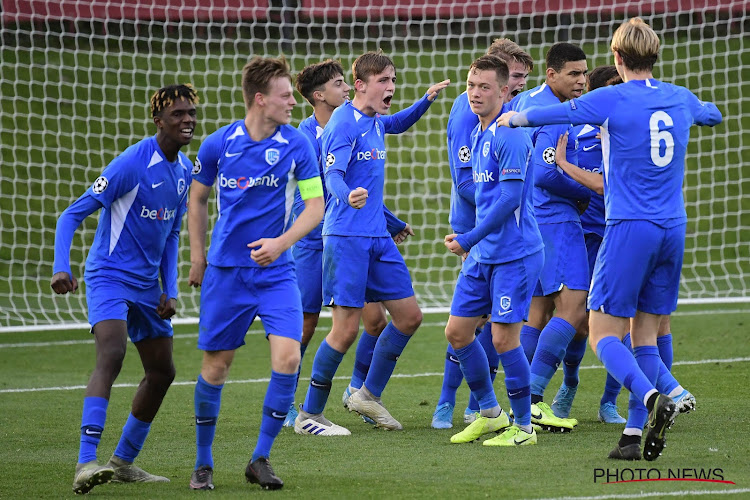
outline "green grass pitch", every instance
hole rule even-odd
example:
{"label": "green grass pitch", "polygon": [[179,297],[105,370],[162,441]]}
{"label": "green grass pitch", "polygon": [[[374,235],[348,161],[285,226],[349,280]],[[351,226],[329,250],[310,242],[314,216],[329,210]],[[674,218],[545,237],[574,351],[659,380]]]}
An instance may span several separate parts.
{"label": "green grass pitch", "polygon": [[[745,306],[728,313],[681,308],[673,319],[675,376],[697,396],[697,412],[679,416],[669,435],[664,455],[654,462],[623,463],[605,458],[623,427],[601,424],[595,418],[606,374],[589,350],[582,364],[581,385],[571,413],[581,421],[574,433],[564,435],[539,432],[539,445],[514,449],[487,449],[479,444],[451,445],[448,437],[463,427],[460,417],[469,395],[465,383],[459,390],[453,430],[432,430],[429,423],[440,392],[445,349],[442,315],[429,315],[402,357],[384,394],[384,403],[405,428],[401,433],[375,430],[342,408],[340,397],[351,372],[353,352],[346,356],[334,384],[325,415],[353,432],[351,437],[323,438],[296,435],[291,429],[283,429],[272,450],[271,461],[286,485],[276,498],[513,498],[596,497],[683,492],[710,491],[709,498],[739,490],[738,496],[750,494],[750,406],[746,384],[750,376],[750,347],[746,341],[750,310]],[[83,388],[94,365],[94,349],[87,331],[64,331],[0,335],[0,463],[6,464],[0,498],[69,498],[77,452]],[[110,498],[231,498],[271,494],[245,482],[243,471],[257,438],[262,402],[270,373],[267,343],[255,325],[237,355],[224,393],[214,449],[216,491],[192,493],[187,486],[195,457],[193,390],[202,355],[196,349],[195,327],[178,327],[174,348],[177,377],[167,396],[137,463],[147,470],[170,477],[171,484],[110,484],[96,487],[89,495]],[[142,373],[135,349],[130,345],[123,370],[113,391],[106,424],[98,459],[106,461],[115,447],[135,389]],[[671,471],[721,469],[724,479],[736,483],[664,482],[609,484],[594,480],[596,468],[629,474],[626,469],[658,469],[664,478]],[[304,360],[302,382],[295,400],[302,402],[315,350],[331,325],[323,319]],[[501,373],[494,387],[504,408],[508,408]],[[546,399],[550,402],[562,379],[558,372],[547,390]],[[618,400],[622,413],[628,404],[625,391]],[[66,342],[70,344],[41,345],[35,343]]]}

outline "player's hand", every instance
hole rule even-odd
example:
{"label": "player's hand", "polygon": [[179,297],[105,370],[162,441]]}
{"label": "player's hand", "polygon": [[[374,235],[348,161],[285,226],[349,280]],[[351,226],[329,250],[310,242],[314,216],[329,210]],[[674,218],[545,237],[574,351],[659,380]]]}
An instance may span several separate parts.
{"label": "player's hand", "polygon": [[286,250],[278,238],[262,238],[246,245],[250,248],[253,248],[251,255],[252,260],[259,265],[264,267],[269,265],[273,262],[280,256],[282,252]]}
{"label": "player's hand", "polygon": [[509,111],[507,112],[502,114],[497,118],[496,122],[498,126],[503,126],[510,127],[510,120],[514,115],[518,114],[517,112],[513,111]]}
{"label": "player's hand", "polygon": [[161,319],[168,319],[175,315],[176,311],[176,298],[171,298],[167,300],[167,295],[164,293],[162,293],[160,299],[160,303],[156,310]]}
{"label": "player's hand", "polygon": [[66,272],[62,271],[54,274],[51,280],[51,288],[58,294],[65,294],[69,292],[74,293],[78,288],[78,283],[76,278],[71,276]]}
{"label": "player's hand", "polygon": [[567,163],[566,155],[566,151],[568,140],[568,132],[564,133],[558,138],[555,154],[555,158],[556,164],[560,165],[563,163]]}
{"label": "player's hand", "polygon": [[463,256],[467,253],[461,246],[457,240],[456,241],[457,234],[452,234],[445,236],[444,243],[450,252],[454,254],[459,256]]}
{"label": "player's hand", "polygon": [[207,265],[207,261],[204,255],[201,259],[191,262],[191,267],[189,273],[189,286],[197,288],[201,286]]}
{"label": "player's hand", "polygon": [[576,202],[577,208],[579,212],[579,216],[585,212],[589,205],[589,201],[580,201],[580,200]]}
{"label": "player's hand", "polygon": [[427,91],[427,99],[432,102],[436,99],[440,92],[444,89],[450,84],[450,80],[445,80],[435,84],[430,87]]}
{"label": "player's hand", "polygon": [[406,240],[410,236],[414,236],[415,234],[411,226],[407,223],[404,229],[395,235],[393,239],[396,244],[399,244]]}
{"label": "player's hand", "polygon": [[358,187],[349,193],[348,203],[351,207],[356,209],[360,209],[365,206],[368,196],[368,191],[362,187]]}

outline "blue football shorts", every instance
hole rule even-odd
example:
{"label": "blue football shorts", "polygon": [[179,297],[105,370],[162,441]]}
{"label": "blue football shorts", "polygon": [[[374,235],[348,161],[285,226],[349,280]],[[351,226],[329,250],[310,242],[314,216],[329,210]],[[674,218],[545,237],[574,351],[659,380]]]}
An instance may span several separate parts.
{"label": "blue football shorts", "polygon": [[564,286],[572,290],[589,290],[589,275],[586,248],[582,228],[580,222],[560,222],[560,223],[538,224],[544,243],[544,262],[538,283],[534,292],[534,296],[547,296],[561,290]]}
{"label": "blue football shorts", "polygon": [[85,280],[89,322],[93,327],[98,323],[105,320],[124,320],[127,324],[128,335],[133,343],[148,339],[174,336],[171,321],[160,318],[155,309],[159,306],[162,293],[159,283],[155,280],[152,286],[144,289],[116,280],[99,276],[87,276]]}
{"label": "blue football shorts", "polygon": [[484,264],[476,261],[471,252],[464,262],[456,283],[450,315],[460,317],[475,317],[490,313],[490,322],[511,324],[527,320],[534,287],[538,280],[543,264],[544,255],[542,249],[534,254],[509,262],[497,264]]}
{"label": "blue football shorts", "polygon": [[595,233],[587,233],[584,235],[588,262],[589,276],[593,276],[593,272],[598,252],[602,242],[603,237]]}
{"label": "blue football shorts", "polygon": [[300,291],[302,304],[302,309],[304,313],[320,313],[323,301],[322,286],[322,276],[323,270],[322,266],[323,254],[322,245],[321,248],[300,247],[296,245],[292,247],[292,255],[294,260],[298,287]]}
{"label": "blue football shorts", "polygon": [[256,317],[260,317],[267,336],[271,334],[290,338],[301,341],[303,319],[300,295],[296,280],[293,263],[289,262],[278,266],[262,267],[217,267],[209,264],[205,273],[201,291],[201,301],[199,327],[198,348],[205,351],[233,350],[245,344],[244,339],[247,331]]}
{"label": "blue football shorts", "polygon": [[652,222],[641,220],[622,220],[606,226],[604,237],[595,266],[588,302],[589,309],[620,317],[633,317],[637,310],[647,313],[662,315],[670,314],[676,309],[684,250],[686,224],[665,228]]}
{"label": "blue football shorts", "polygon": [[379,302],[407,298],[414,295],[410,277],[407,267],[392,238],[388,237],[353,237],[333,236],[324,236],[323,267],[323,286],[324,304],[328,306],[364,307],[365,302]]}

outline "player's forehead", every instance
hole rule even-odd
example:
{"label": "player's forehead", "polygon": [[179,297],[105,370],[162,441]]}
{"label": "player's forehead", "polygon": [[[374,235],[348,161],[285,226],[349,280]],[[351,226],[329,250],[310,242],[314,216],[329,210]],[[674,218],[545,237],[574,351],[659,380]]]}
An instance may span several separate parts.
{"label": "player's forehead", "polygon": [[288,93],[293,91],[293,89],[290,78],[285,76],[278,76],[273,78],[269,81],[268,90],[268,94],[279,94]]}
{"label": "player's forehead", "polygon": [[588,72],[587,62],[585,59],[577,61],[567,61],[563,66],[560,73],[564,75],[575,75],[584,74]]}
{"label": "player's forehead", "polygon": [[383,79],[390,79],[395,78],[396,74],[396,70],[394,66],[389,65],[382,71],[378,73],[372,74],[369,78],[370,81],[377,81]]}
{"label": "player's forehead", "polygon": [[511,60],[508,65],[509,72],[511,76],[518,75],[525,75],[529,73],[529,70],[527,66],[519,61]]}
{"label": "player's forehead", "polygon": [[325,86],[331,86],[336,84],[339,82],[344,82],[344,78],[343,74],[337,74],[337,75],[333,77],[325,83]]}
{"label": "player's forehead", "polygon": [[467,82],[476,85],[497,83],[497,79],[496,72],[492,70],[483,70],[472,67],[469,71],[467,77]]}
{"label": "player's forehead", "polygon": [[194,110],[196,107],[194,103],[184,97],[176,97],[169,106],[165,107],[162,111],[163,115],[177,111],[181,112]]}

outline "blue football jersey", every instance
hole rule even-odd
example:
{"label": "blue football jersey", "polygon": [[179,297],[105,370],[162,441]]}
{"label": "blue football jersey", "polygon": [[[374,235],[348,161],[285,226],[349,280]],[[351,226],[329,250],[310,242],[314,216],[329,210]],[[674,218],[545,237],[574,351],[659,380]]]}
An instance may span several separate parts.
{"label": "blue football jersey", "polygon": [[685,159],[690,127],[695,124],[712,126],[721,122],[721,114],[713,103],[702,102],[690,91],[682,87],[652,79],[630,81],[620,85],[600,88],[561,106],[572,123],[602,125],[602,139],[606,212],[607,222],[626,219],[658,221],[666,227],[684,223],[687,219],[682,192]]}
{"label": "blue football jersey", "polygon": [[383,191],[385,171],[386,149],[384,140],[386,133],[402,133],[415,123],[429,107],[431,103],[425,96],[410,107],[391,116],[368,116],[354,107],[351,101],[346,102],[334,111],[322,135],[321,157],[325,164],[324,170],[327,176],[333,169],[343,173],[345,183],[351,189],[362,187],[368,190],[368,198],[365,206],[360,209],[355,209],[348,205],[348,200],[339,200],[332,192],[327,200],[323,231],[323,235],[380,237],[389,237],[383,202]]}
{"label": "blue football jersey", "polygon": [[[117,279],[142,288],[152,287],[157,278],[169,237],[178,238],[182,219],[186,209],[188,187],[191,181],[191,163],[183,153],[179,153],[176,161],[172,163],[167,161],[154,136],[142,140],[128,148],[111,162],[84,195],[94,198],[102,207],[94,240],[86,261],[85,277],[100,276]],[[176,282],[163,284],[164,290],[172,297],[177,297]],[[177,255],[167,256],[174,267],[173,276],[176,281]]]}
{"label": "blue football jersey", "polygon": [[[320,155],[321,149],[321,140],[324,129],[319,124],[314,114],[303,120],[298,126],[298,130],[304,134],[309,140],[315,152],[315,159],[319,169],[319,173],[322,179],[324,173]],[[309,248],[322,249],[323,245],[322,238],[323,219],[320,224],[309,233],[298,241],[295,245],[302,248]],[[305,207],[305,204],[300,195],[299,189],[295,189],[295,193],[293,214],[295,219],[301,214]],[[328,199],[327,188],[323,185],[324,200]]]}
{"label": "blue football jersey", "polygon": [[533,166],[530,160],[532,144],[528,134],[520,130],[499,127],[494,123],[482,132],[480,124],[472,131],[472,168],[476,189],[475,197],[476,205],[476,221],[477,225],[492,212],[492,208],[500,194],[502,181],[519,180],[524,181],[520,205],[511,216],[507,218],[499,230],[490,233],[482,239],[471,249],[472,255],[478,262],[492,264],[514,261],[537,252],[543,248],[543,243],[535,217],[532,196],[533,182],[530,182]]}
{"label": "blue football jersey", "polygon": [[471,147],[471,134],[479,123],[478,117],[472,112],[466,91],[455,99],[449,115],[447,127],[447,143],[450,172],[452,181],[449,223],[453,231],[460,233],[465,233],[471,230],[474,226],[476,214],[476,208],[474,204],[474,199],[469,200],[461,196],[458,191],[458,186],[472,178]]}
{"label": "blue football jersey", "polygon": [[[550,223],[580,221],[577,201],[588,201],[591,191],[573,180],[558,167],[555,161],[555,153],[558,140],[562,134],[569,133],[569,139],[566,153],[567,161],[577,166],[577,143],[571,124],[539,126],[530,131],[534,147],[532,157],[535,176],[534,203],[536,216],[539,223]],[[561,103],[546,83],[540,86],[520,94],[513,100],[512,108],[518,112],[534,107],[547,106]]]}
{"label": "blue football jersey", "polygon": [[[592,173],[602,174],[602,153],[601,140],[595,136],[600,132],[599,126],[593,126],[588,124],[580,125],[574,127],[574,134],[579,144],[578,149],[578,167]],[[584,233],[594,233],[603,237],[605,224],[604,201],[604,197],[592,191],[590,201],[588,206],[584,213],[580,216],[581,223]]]}
{"label": "blue football jersey", "polygon": [[[219,216],[213,231],[207,259],[212,265],[222,267],[258,267],[250,257],[251,249],[246,245],[258,239],[279,237],[285,230],[290,221],[297,181],[318,177],[319,171],[316,161],[316,155],[310,142],[301,132],[289,125],[279,126],[271,136],[260,141],[254,141],[249,135],[242,119],[218,130],[207,137],[201,145],[193,173],[194,179],[207,186],[217,183],[217,204]],[[287,251],[270,265],[281,265],[291,261],[291,252]]]}

